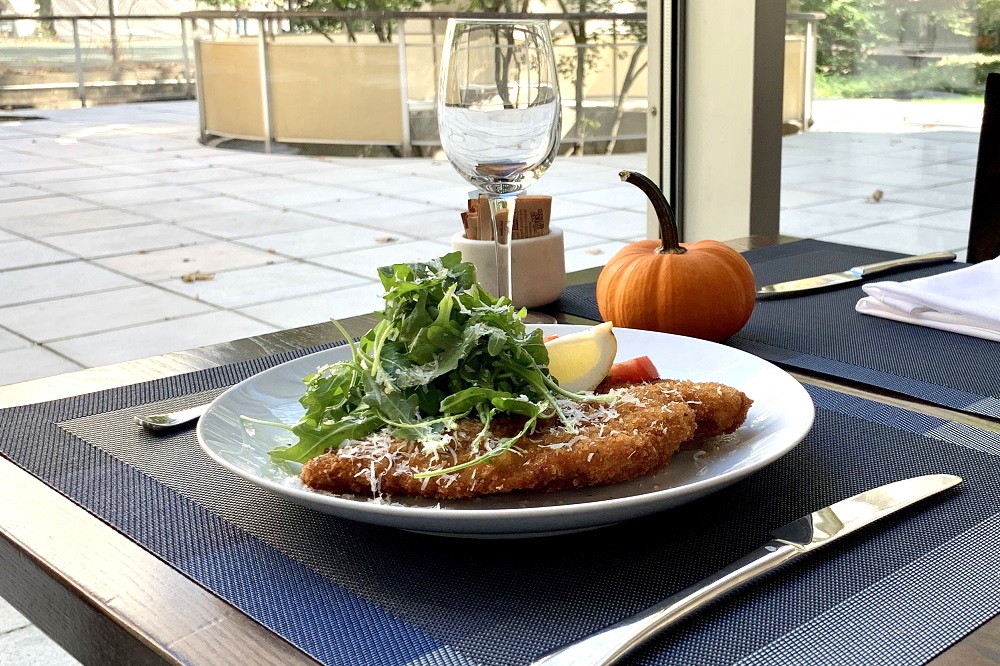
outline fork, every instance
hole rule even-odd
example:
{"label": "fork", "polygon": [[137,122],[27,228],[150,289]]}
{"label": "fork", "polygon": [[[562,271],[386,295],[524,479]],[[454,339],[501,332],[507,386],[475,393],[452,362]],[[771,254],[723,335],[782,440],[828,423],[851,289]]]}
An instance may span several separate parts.
{"label": "fork", "polygon": [[209,405],[204,404],[187,409],[160,414],[144,415],[138,414],[134,416],[134,421],[146,429],[153,431],[160,431],[169,430],[192,424],[206,412]]}

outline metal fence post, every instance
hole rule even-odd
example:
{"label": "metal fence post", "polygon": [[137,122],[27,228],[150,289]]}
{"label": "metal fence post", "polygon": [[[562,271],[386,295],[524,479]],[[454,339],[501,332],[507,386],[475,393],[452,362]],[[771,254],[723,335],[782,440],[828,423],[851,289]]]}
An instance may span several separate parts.
{"label": "metal fence post", "polygon": [[271,153],[272,148],[273,132],[271,112],[271,99],[268,66],[268,48],[267,44],[268,34],[270,28],[268,19],[264,17],[259,17],[258,23],[259,69],[262,100],[262,117],[265,135],[264,140],[265,153]]}
{"label": "metal fence post", "polygon": [[117,66],[122,60],[122,55],[121,46],[117,36],[116,16],[114,4],[114,0],[108,0],[109,28],[109,35],[111,51],[112,63]]}
{"label": "metal fence post", "polygon": [[802,132],[808,131],[812,113],[813,94],[815,82],[816,60],[815,29],[815,20],[811,19],[805,22],[805,35],[804,54],[805,68],[804,79]]}
{"label": "metal fence post", "polygon": [[406,45],[405,18],[400,20],[397,31],[399,59],[400,81],[402,112],[402,151],[404,157],[409,157],[412,153],[411,122],[409,108]]}
{"label": "metal fence post", "polygon": [[616,18],[612,22],[612,87],[611,96],[613,105],[617,106],[618,102],[618,92],[619,88],[618,81],[618,22]]}
{"label": "metal fence post", "polygon": [[183,18],[180,19],[181,29],[183,68],[183,72],[185,80],[185,86],[188,97],[192,96],[191,79],[191,72],[189,50],[188,42],[189,37],[186,20]]}
{"label": "metal fence post", "polygon": [[[199,75],[196,80],[196,88],[197,92],[196,96],[199,113],[199,123],[200,143],[207,146],[208,140],[208,133],[205,103],[205,96],[203,86],[203,77]],[[200,42],[195,37],[195,65],[198,72],[203,71],[201,56]]]}
{"label": "metal fence post", "polygon": [[86,107],[86,93],[85,80],[80,43],[79,27],[77,18],[71,18],[74,44],[74,53],[77,76],[78,84],[78,95],[82,106]]}

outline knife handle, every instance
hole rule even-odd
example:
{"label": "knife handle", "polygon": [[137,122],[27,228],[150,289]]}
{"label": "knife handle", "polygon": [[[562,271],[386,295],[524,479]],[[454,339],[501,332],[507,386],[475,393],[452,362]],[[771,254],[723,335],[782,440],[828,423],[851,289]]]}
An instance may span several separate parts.
{"label": "knife handle", "polygon": [[800,547],[781,541],[773,540],[709,577],[641,612],[587,637],[542,655],[532,662],[530,666],[609,666],[657,634],[695,611],[804,552]]}
{"label": "knife handle", "polygon": [[951,252],[936,252],[932,253],[874,263],[851,268],[850,272],[857,277],[866,277],[903,268],[915,266],[930,265],[952,261],[956,259],[956,255]]}

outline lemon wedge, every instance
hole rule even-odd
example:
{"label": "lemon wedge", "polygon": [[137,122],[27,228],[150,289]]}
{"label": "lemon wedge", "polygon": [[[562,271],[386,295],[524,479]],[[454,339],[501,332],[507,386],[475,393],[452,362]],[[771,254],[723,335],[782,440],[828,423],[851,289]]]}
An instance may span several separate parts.
{"label": "lemon wedge", "polygon": [[549,359],[548,369],[562,388],[574,392],[594,390],[607,375],[617,354],[617,341],[612,329],[612,322],[607,322],[583,331],[558,337],[546,343]]}

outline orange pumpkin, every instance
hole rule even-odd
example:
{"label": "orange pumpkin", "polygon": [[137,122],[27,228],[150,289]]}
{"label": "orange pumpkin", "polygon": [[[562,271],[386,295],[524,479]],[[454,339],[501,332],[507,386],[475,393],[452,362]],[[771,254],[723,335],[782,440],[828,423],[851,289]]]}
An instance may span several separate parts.
{"label": "orange pumpkin", "polygon": [[623,180],[642,189],[652,202],[660,223],[661,239],[633,242],[616,253],[603,269],[597,282],[597,304],[602,317],[620,327],[644,329],[677,334],[715,341],[724,340],[739,331],[751,317],[755,299],[754,276],[749,265],[740,253],[718,241],[707,240],[690,243],[679,243],[672,209],[660,189],[648,177],[624,170],[620,175]]}

